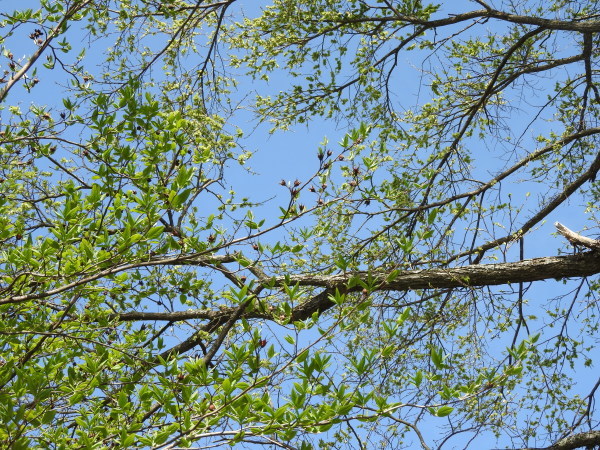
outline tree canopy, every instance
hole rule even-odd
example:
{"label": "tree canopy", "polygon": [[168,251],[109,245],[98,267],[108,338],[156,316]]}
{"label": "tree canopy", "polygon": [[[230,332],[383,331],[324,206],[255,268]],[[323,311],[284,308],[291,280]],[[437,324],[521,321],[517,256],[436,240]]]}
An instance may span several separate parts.
{"label": "tree canopy", "polygon": [[[597,2],[564,0],[473,1],[426,3],[419,0],[222,0],[43,0],[16,2],[0,11],[0,446],[10,448],[212,448],[220,446],[286,448],[572,448],[600,446],[600,428],[596,409],[598,349],[600,256],[598,235],[600,112],[600,6]],[[291,160],[285,165],[274,162],[282,155]],[[558,220],[557,233],[546,225]]]}

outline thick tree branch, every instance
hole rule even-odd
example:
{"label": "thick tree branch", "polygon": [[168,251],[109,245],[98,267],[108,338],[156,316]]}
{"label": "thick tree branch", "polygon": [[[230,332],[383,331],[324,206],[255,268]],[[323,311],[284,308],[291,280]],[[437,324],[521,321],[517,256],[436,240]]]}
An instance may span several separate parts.
{"label": "thick tree branch", "polygon": [[[301,275],[288,277],[288,284],[297,284],[304,286],[319,286],[331,289],[343,289],[347,291],[357,291],[363,288],[359,286],[349,289],[345,288],[354,277],[366,282],[370,276],[374,280],[378,291],[404,291],[420,289],[443,289],[447,288],[487,286],[536,281],[555,278],[556,279],[588,276],[600,273],[600,253],[595,251],[566,256],[536,258],[510,263],[488,264],[477,264],[453,268],[429,269],[401,272],[391,281],[385,281],[391,277],[389,273],[379,275],[365,272],[329,276],[321,275]],[[285,278],[280,278],[277,283],[283,283]]]}
{"label": "thick tree branch", "polygon": [[548,447],[526,448],[518,449],[521,450],[572,450],[580,448],[585,448],[590,449],[595,448],[600,445],[600,431],[589,431],[580,433],[561,439],[554,444]]}
{"label": "thick tree branch", "polygon": [[[322,313],[335,305],[330,296],[337,290],[343,293],[358,292],[364,288],[359,284],[348,288],[352,280],[360,279],[365,282],[372,278],[377,291],[406,291],[420,289],[439,289],[488,286],[574,277],[583,277],[600,273],[600,252],[592,251],[566,256],[536,258],[517,262],[493,264],[475,264],[462,267],[418,270],[393,273],[362,272],[331,275],[295,275],[276,278],[274,287],[281,286],[287,283],[291,285],[296,284],[307,287],[324,287],[323,291],[293,309],[290,321],[308,320],[315,312]],[[238,312],[238,308],[225,308],[212,311],[206,309],[175,312],[130,312],[113,316],[122,321],[154,320],[169,321],[177,321],[194,319],[222,320]],[[240,314],[240,317],[274,319],[267,314],[254,311]]]}
{"label": "thick tree branch", "polygon": [[[397,12],[393,16],[379,17],[367,17],[361,16],[328,20],[337,26],[341,25],[373,22],[377,23],[382,22],[402,22],[413,25],[420,25],[430,29],[452,25],[475,19],[481,20],[488,19],[495,19],[516,24],[537,26],[550,30],[572,31],[576,32],[591,33],[600,31],[600,21],[596,20],[588,20],[574,21],[555,19],[549,19],[540,17],[514,14],[490,8],[489,8],[451,15],[440,19],[428,20],[418,16],[402,14]],[[328,22],[327,20],[319,19],[322,22]],[[330,28],[326,31],[332,31]]]}

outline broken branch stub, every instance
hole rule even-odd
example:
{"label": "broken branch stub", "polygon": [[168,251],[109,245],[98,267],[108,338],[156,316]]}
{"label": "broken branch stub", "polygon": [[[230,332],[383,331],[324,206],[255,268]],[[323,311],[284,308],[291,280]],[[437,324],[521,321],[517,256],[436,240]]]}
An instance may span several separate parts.
{"label": "broken branch stub", "polygon": [[600,240],[597,240],[586,237],[576,233],[566,227],[559,222],[555,222],[555,226],[559,234],[563,235],[571,244],[577,247],[585,247],[594,250],[600,250]]}

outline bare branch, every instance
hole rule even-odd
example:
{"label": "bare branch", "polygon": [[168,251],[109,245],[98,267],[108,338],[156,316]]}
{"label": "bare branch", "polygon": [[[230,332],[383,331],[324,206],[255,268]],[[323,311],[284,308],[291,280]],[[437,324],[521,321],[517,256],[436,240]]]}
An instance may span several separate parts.
{"label": "bare branch", "polygon": [[581,235],[574,232],[557,221],[554,225],[559,233],[567,239],[570,243],[576,247],[581,246],[589,248],[593,250],[600,250],[600,241],[585,237]]}

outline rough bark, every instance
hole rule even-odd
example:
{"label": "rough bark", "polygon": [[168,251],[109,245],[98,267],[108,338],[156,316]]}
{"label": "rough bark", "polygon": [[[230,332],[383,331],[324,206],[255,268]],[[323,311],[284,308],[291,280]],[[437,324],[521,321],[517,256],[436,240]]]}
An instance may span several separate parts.
{"label": "rough bark", "polygon": [[[363,287],[356,281],[371,282],[376,291],[405,291],[419,289],[440,289],[488,286],[553,279],[588,276],[600,273],[600,251],[590,251],[566,256],[535,258],[516,262],[493,264],[478,264],[452,268],[415,270],[393,273],[388,272],[382,273],[357,272],[332,275],[303,275],[287,276],[287,283],[291,285],[297,284],[308,287],[321,287],[325,289],[293,309],[291,321],[309,319],[315,312],[321,313],[335,305],[330,296],[337,290],[343,293],[362,291]],[[124,321],[147,320],[179,321],[197,318],[202,319],[217,320],[231,315],[237,308],[224,308],[217,310],[193,310],[177,312],[154,313],[148,312],[131,312],[120,314],[119,319]],[[242,314],[247,318],[264,318],[273,319],[270,314],[253,311]],[[274,287],[281,286],[286,282],[286,278],[276,278],[262,281],[274,283]]]}
{"label": "rough bark", "polygon": [[[582,277],[600,273],[600,252],[593,251],[566,256],[534,258],[517,262],[492,264],[478,264],[461,267],[437,269],[428,269],[399,272],[392,281],[385,281],[390,278],[390,273],[376,274],[369,272],[346,273],[337,275],[300,275],[287,277],[288,283],[293,284],[298,283],[305,286],[340,287],[349,283],[352,278],[359,278],[365,282],[370,277],[375,278],[378,290],[393,291],[405,291],[419,289],[440,289],[458,287],[472,287],[497,285],[574,277]],[[283,284],[284,278],[277,278],[277,284]]]}
{"label": "rough bark", "polygon": [[551,446],[538,448],[523,448],[518,450],[572,450],[580,448],[593,449],[600,447],[600,431],[589,431],[580,433],[561,439]]}
{"label": "rough bark", "polygon": [[[592,251],[568,256],[538,258],[509,263],[472,265],[462,267],[442,269],[431,269],[401,272],[391,281],[386,280],[391,274],[375,276],[378,291],[405,291],[419,289],[439,289],[487,286],[555,279],[590,276],[600,272],[600,252]],[[369,278],[368,272],[330,276],[304,276],[290,277],[289,282],[307,286],[321,286],[328,289],[294,309],[291,320],[303,320],[308,318],[315,312],[322,312],[335,304],[328,297],[337,289],[343,292],[354,292],[364,289],[359,285],[352,288],[347,288],[352,278],[358,278],[366,282]]]}

